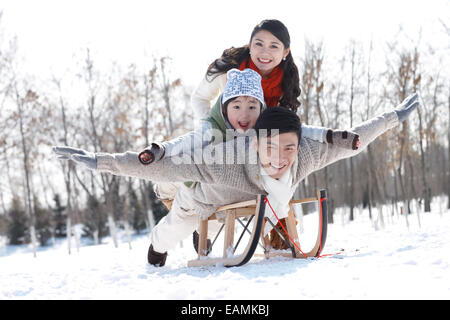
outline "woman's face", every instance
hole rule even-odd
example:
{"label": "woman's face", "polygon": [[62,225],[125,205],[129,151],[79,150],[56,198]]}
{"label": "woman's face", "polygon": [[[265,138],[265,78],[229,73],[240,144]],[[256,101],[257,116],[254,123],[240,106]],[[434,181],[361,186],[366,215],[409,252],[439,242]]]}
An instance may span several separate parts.
{"label": "woman's face", "polygon": [[261,30],[255,34],[251,40],[250,45],[250,52],[251,58],[253,62],[258,68],[261,72],[263,76],[268,76],[273,69],[280,64],[283,58],[285,58],[289,53],[290,48],[285,48],[282,42],[271,33],[265,30]]}
{"label": "woman's face", "polygon": [[256,121],[260,114],[261,110],[261,102],[257,99],[253,97],[249,96],[238,96],[233,100],[228,103],[227,108],[227,114],[228,120],[235,130],[240,133],[244,133],[248,130],[254,127]]}

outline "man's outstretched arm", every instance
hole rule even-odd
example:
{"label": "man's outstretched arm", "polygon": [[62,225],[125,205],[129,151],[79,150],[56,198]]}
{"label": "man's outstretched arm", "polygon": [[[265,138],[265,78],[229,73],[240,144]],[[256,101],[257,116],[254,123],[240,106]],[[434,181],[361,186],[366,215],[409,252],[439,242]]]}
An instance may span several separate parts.
{"label": "man's outstretched arm", "polygon": [[339,148],[331,144],[322,144],[320,147],[320,158],[317,170],[339,160],[357,155],[359,153],[378,137],[406,120],[409,116],[419,105],[419,98],[417,93],[408,97],[399,105],[395,109],[368,120],[352,128],[351,131],[359,135],[360,145],[358,149],[354,150]]}

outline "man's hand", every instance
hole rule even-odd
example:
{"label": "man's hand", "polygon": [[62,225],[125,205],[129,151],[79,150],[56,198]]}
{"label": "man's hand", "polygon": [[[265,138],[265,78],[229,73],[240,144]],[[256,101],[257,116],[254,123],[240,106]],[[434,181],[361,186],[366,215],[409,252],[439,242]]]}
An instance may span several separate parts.
{"label": "man's hand", "polygon": [[419,105],[418,97],[419,97],[417,93],[414,93],[406,98],[402,103],[395,108],[395,111],[397,114],[399,122],[403,122],[404,121],[408,118],[412,111],[414,111]]}
{"label": "man's hand", "polygon": [[359,135],[351,131],[341,130],[333,130],[329,129],[327,132],[326,136],[326,140],[328,143],[336,145],[342,148],[347,149],[357,150],[359,147],[361,143],[359,139]]}
{"label": "man's hand", "polygon": [[95,154],[83,150],[70,147],[66,146],[54,146],[52,149],[54,153],[58,156],[58,159],[63,160],[71,160],[88,168],[88,169],[95,170],[97,169],[97,160]]}

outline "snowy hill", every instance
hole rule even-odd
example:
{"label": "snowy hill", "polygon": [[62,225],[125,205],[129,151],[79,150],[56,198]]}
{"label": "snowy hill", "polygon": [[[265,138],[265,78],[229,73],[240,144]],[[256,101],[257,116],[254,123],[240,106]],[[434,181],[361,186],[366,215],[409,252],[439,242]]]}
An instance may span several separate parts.
{"label": "snowy hill", "polygon": [[340,255],[309,260],[281,258],[266,260],[255,258],[242,267],[229,268],[219,267],[187,268],[187,260],[196,258],[190,238],[170,253],[165,268],[156,268],[147,264],[146,256],[149,243],[148,235],[133,238],[131,251],[124,238],[117,249],[108,238],[104,244],[96,246],[84,246],[68,255],[66,242],[60,242],[55,246],[39,250],[35,259],[29,246],[0,246],[0,300],[11,299],[318,299],[450,299],[450,211],[445,210],[446,198],[439,207],[437,198],[433,203],[433,212],[420,215],[420,228],[416,214],[409,215],[409,229],[403,216],[391,216],[390,209],[384,213],[384,228],[376,216],[372,222],[369,218],[366,210],[356,215],[355,221],[343,223],[346,219],[338,210],[335,215],[335,224],[330,224],[324,253],[334,253],[344,249]]}

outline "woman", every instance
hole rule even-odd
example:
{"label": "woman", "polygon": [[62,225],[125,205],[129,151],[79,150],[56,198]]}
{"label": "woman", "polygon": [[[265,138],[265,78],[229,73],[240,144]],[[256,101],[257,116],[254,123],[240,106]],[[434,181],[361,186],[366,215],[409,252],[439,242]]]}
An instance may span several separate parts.
{"label": "woman", "polygon": [[[259,73],[262,78],[261,82],[267,107],[283,106],[297,112],[300,103],[298,99],[301,93],[298,69],[294,61],[290,48],[290,36],[288,30],[284,24],[278,20],[263,20],[252,31],[249,44],[237,48],[233,47],[225,50],[221,57],[212,62],[208,68],[205,76],[191,96],[191,103],[194,113],[196,126],[200,124],[202,119],[208,117],[214,99],[224,90],[227,79],[226,73],[231,69],[236,68],[242,70],[249,68]],[[327,128],[304,125],[302,129],[304,136],[318,141],[332,143],[331,139],[327,141]]]}
{"label": "woman", "polygon": [[298,98],[301,92],[299,85],[299,74],[290,49],[290,35],[284,24],[277,20],[264,20],[252,30],[249,44],[238,48],[233,47],[225,50],[220,58],[216,59],[208,68],[206,75],[194,92],[191,98],[192,106],[197,119],[202,119],[209,113],[211,102],[225,87],[227,71],[233,68],[243,69],[249,68],[259,73],[262,77],[262,86],[267,107],[282,105],[296,112],[300,104]]}

